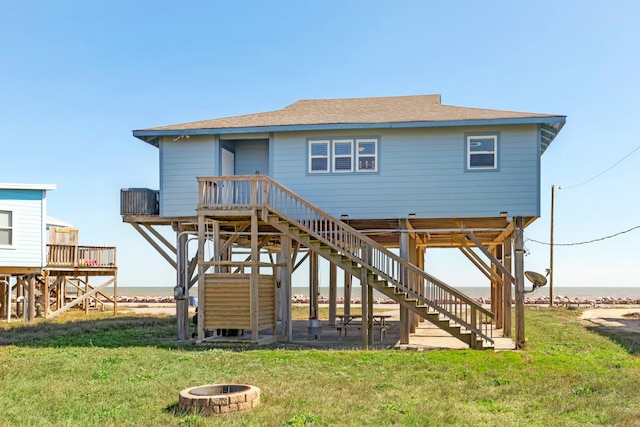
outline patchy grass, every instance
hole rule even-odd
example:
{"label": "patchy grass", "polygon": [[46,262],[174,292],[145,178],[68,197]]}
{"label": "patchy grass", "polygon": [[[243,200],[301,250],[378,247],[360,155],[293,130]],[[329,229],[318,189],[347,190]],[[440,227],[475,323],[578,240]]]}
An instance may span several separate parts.
{"label": "patchy grass", "polygon": [[[527,309],[527,347],[525,351],[489,352],[466,350],[411,351],[391,350],[300,350],[278,345],[261,348],[208,347],[176,342],[174,317],[129,316],[114,318],[107,314],[43,322],[30,325],[0,323],[0,425],[21,426],[88,426],[212,426],[216,425],[269,426],[383,426],[394,425],[431,426],[449,425],[468,426],[488,425],[571,426],[600,425],[633,426],[640,424],[640,358],[615,342],[580,326],[579,310],[547,309]],[[252,411],[205,418],[179,410],[177,403],[179,391],[190,386],[220,382],[247,383],[261,388],[261,405]]]}

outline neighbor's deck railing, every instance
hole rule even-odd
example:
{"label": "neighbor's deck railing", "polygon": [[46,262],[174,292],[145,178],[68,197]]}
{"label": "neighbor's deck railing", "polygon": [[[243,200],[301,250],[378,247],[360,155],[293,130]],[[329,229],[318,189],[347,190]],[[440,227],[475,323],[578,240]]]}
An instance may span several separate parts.
{"label": "neighbor's deck railing", "polygon": [[71,245],[47,244],[47,266],[52,267],[91,268],[116,268],[116,247],[110,247],[84,246]]}
{"label": "neighbor's deck railing", "polygon": [[388,250],[343,222],[324,212],[267,176],[261,175],[247,176],[199,177],[199,202],[198,209],[223,210],[253,209],[266,208],[270,211],[292,222],[302,230],[321,239],[340,252],[367,268],[382,279],[393,285],[410,299],[414,299],[470,330],[489,342],[493,342],[492,333],[493,313],[483,308],[480,304]]}

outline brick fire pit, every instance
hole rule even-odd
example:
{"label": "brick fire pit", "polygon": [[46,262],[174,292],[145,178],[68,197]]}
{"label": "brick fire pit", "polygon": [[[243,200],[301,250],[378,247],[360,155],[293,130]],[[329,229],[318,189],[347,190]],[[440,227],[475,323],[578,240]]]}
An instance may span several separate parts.
{"label": "brick fire pit", "polygon": [[249,410],[260,404],[260,389],[256,386],[237,384],[211,384],[207,385],[193,387],[182,390],[179,397],[179,405],[182,409],[206,416],[218,414]]}

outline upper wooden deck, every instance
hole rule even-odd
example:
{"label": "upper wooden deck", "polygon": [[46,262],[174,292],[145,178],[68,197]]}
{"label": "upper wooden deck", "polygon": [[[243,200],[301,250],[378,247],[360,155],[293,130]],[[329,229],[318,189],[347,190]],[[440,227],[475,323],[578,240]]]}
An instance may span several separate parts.
{"label": "upper wooden deck", "polygon": [[82,270],[89,272],[93,275],[98,275],[101,273],[107,274],[116,270],[116,247],[81,246],[77,245],[47,244],[47,260],[46,269],[51,271]]}

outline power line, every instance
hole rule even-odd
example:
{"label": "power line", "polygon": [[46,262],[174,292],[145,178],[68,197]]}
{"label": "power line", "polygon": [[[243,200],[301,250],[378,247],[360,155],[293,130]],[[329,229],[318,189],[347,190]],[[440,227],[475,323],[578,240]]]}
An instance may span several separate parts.
{"label": "power line", "polygon": [[589,182],[594,180],[612,169],[636,152],[636,151],[640,149],[640,146],[638,146],[628,154],[614,164],[613,165],[602,172],[583,182],[578,184],[566,187],[563,187],[563,189],[568,189],[577,187],[585,184]]}
{"label": "power line", "polygon": [[[573,243],[569,243],[561,244],[554,243],[554,246],[575,246],[588,244],[597,242],[613,238],[640,228],[640,225],[631,228],[627,230],[623,231],[607,236],[587,241]],[[550,242],[544,242],[529,238],[528,237],[527,241],[531,241],[536,243],[550,246]]]}

